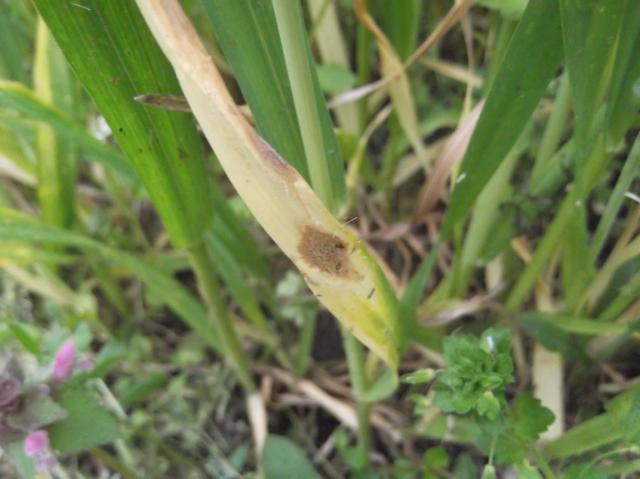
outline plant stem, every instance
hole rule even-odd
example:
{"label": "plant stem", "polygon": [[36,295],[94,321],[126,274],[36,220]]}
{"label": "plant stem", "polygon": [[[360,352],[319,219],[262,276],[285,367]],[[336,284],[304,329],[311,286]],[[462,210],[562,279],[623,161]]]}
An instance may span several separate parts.
{"label": "plant stem", "polygon": [[131,469],[125,465],[121,463],[118,459],[109,453],[104,449],[98,447],[90,449],[90,452],[101,462],[113,470],[117,472],[125,479],[138,479],[138,475]]}
{"label": "plant stem", "polygon": [[359,341],[349,332],[344,327],[341,328],[343,343],[345,349],[353,393],[356,401],[356,405],[358,421],[358,446],[364,453],[366,460],[366,464],[368,464],[368,454],[371,444],[369,421],[371,408],[369,403],[361,400],[368,386],[368,381],[365,366],[365,352],[363,347]]}
{"label": "plant stem", "polygon": [[298,347],[295,360],[295,372],[297,376],[303,376],[307,370],[311,353],[316,322],[314,315],[303,319],[302,329],[298,343]]}
{"label": "plant stem", "polygon": [[201,241],[189,249],[190,259],[199,283],[200,290],[208,306],[215,330],[226,355],[226,360],[230,362],[235,369],[240,382],[247,393],[255,391],[256,387],[249,368],[249,362],[243,350],[239,339],[234,329],[232,321],[229,315],[221,293],[218,279],[216,275],[214,263],[204,243]]}
{"label": "plant stem", "polygon": [[546,479],[556,479],[556,475],[550,467],[547,461],[536,447],[532,447],[532,453],[538,465],[543,472]]}
{"label": "plant stem", "polygon": [[560,80],[560,84],[555,98],[552,112],[545,127],[540,146],[536,155],[533,169],[531,174],[531,178],[536,178],[547,165],[556,150],[566,126],[567,119],[569,115],[571,103],[571,95],[568,75],[564,74]]}

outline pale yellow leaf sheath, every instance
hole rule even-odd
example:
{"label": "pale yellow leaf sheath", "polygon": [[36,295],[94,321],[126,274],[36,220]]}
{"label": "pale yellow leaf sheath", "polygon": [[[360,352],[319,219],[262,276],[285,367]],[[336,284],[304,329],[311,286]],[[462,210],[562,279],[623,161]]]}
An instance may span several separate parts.
{"label": "pale yellow leaf sheath", "polygon": [[399,326],[397,301],[379,267],[356,237],[329,212],[298,172],[283,160],[272,147],[259,137],[240,112],[230,96],[218,71],[178,3],[174,0],[136,0],[155,37],[174,69],[191,108],[232,184],[263,228],[301,272],[310,288],[325,307],[360,340],[392,367],[397,365],[402,336]]}

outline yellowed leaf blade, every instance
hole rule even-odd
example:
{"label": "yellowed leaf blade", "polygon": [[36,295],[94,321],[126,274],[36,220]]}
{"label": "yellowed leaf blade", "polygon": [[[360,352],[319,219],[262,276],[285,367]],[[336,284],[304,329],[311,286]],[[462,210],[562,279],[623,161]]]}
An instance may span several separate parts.
{"label": "yellowed leaf blade", "polygon": [[397,302],[380,269],[357,238],[328,211],[301,176],[264,141],[245,120],[230,96],[218,71],[176,0],[137,0],[138,5],[161,48],[173,66],[191,108],[231,182],[263,228],[298,268],[317,297],[353,334],[392,367],[396,367],[402,334],[399,330]]}

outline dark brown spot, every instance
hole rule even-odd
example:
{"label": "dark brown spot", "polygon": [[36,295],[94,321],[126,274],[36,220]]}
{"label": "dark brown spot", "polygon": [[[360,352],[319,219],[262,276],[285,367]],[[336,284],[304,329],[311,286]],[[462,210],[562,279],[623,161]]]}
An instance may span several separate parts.
{"label": "dark brown spot", "polygon": [[185,160],[188,158],[188,154],[181,148],[180,149],[179,147],[178,152],[179,159],[184,160]]}
{"label": "dark brown spot", "polygon": [[324,232],[312,226],[305,226],[298,246],[298,250],[304,260],[309,264],[320,269],[322,271],[340,277],[353,279],[361,277],[353,268],[347,250],[348,244],[338,237],[332,234]]}

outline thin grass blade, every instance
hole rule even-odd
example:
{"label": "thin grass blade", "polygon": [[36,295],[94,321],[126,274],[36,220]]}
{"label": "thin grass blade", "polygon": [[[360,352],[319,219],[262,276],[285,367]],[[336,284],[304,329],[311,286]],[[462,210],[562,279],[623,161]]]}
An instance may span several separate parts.
{"label": "thin grass blade", "polygon": [[516,30],[487,97],[485,105],[462,163],[456,186],[449,204],[444,228],[447,233],[465,214],[513,146],[554,75],[562,59],[562,39],[558,3],[551,1],[530,1]]}

